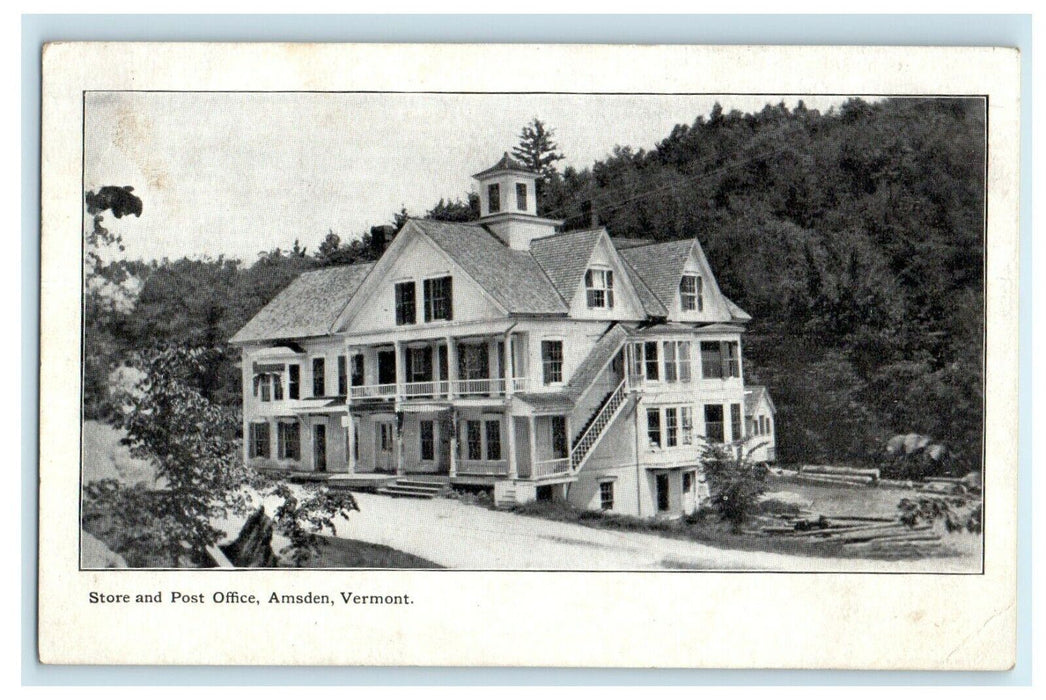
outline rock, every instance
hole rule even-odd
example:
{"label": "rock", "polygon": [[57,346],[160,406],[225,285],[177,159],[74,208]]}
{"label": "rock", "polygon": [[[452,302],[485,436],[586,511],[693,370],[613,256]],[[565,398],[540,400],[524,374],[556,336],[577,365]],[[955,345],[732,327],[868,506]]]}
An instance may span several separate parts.
{"label": "rock", "polygon": [[273,525],[271,519],[265,514],[264,507],[261,507],[247,519],[235,540],[231,543],[220,548],[233,564],[238,567],[276,567],[277,559],[272,549]]}

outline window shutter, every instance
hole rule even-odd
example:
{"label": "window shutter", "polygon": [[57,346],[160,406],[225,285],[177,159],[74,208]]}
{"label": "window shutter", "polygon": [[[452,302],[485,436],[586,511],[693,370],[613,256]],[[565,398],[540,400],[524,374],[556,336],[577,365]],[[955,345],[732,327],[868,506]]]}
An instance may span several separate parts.
{"label": "window shutter", "polygon": [[433,292],[433,280],[427,279],[423,281],[424,305],[424,318],[425,322],[430,322],[432,318]]}
{"label": "window shutter", "polygon": [[453,302],[452,281],[452,277],[445,277],[446,291],[446,320],[453,320]]}

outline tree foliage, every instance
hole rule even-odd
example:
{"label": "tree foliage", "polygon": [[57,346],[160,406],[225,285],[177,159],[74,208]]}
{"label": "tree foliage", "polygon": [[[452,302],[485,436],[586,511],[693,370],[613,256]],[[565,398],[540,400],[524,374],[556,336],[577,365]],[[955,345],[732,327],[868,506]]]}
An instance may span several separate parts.
{"label": "tree foliage", "polygon": [[128,487],[111,480],[91,483],[85,490],[85,512],[104,513],[118,522],[120,532],[134,534],[127,547],[137,560],[162,561],[173,567],[207,561],[206,550],[228,535],[215,524],[226,519],[246,516],[257,499],[276,498],[279,503],[273,518],[275,530],[290,538],[292,561],[302,562],[316,545],[316,533],[325,530],[335,535],[334,518],[357,508],[351,493],[331,493],[324,488],[297,486],[270,480],[247,467],[242,460],[239,411],[210,401],[194,384],[211,362],[215,349],[180,346],[141,354],[139,364],[145,376],[127,399],[130,407],[122,422],[133,455],[153,462],[161,488]]}

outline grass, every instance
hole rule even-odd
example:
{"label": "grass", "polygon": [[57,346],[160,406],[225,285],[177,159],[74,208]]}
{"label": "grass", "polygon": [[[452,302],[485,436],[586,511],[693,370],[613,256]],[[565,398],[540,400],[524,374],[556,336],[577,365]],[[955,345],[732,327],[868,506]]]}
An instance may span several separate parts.
{"label": "grass", "polygon": [[423,558],[385,546],[356,540],[334,537],[320,536],[319,554],[312,555],[307,562],[298,568],[374,568],[407,569],[439,569],[444,567]]}
{"label": "grass", "polygon": [[[629,516],[579,509],[564,501],[534,501],[511,509],[517,514],[608,530],[635,532],[697,542],[722,549],[766,552],[806,556],[841,558],[873,558],[883,560],[911,558],[902,551],[856,552],[845,547],[841,543],[785,537],[771,537],[735,531],[731,525],[719,519],[718,515],[706,509],[688,517],[671,519],[642,519]],[[934,556],[954,556],[956,552],[944,545]],[[886,515],[897,516],[896,504],[903,495],[893,491],[893,510]],[[839,502],[845,501],[845,493],[837,496]],[[857,514],[855,509],[849,508],[842,512]],[[751,525],[758,526],[758,520]]]}

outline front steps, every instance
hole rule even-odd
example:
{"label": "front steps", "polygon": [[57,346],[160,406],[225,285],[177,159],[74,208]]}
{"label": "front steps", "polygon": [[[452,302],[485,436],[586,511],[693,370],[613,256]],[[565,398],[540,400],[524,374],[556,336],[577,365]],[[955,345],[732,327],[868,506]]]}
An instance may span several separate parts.
{"label": "front steps", "polygon": [[378,489],[376,493],[394,497],[401,497],[431,499],[438,497],[447,486],[443,482],[404,477],[396,480]]}

